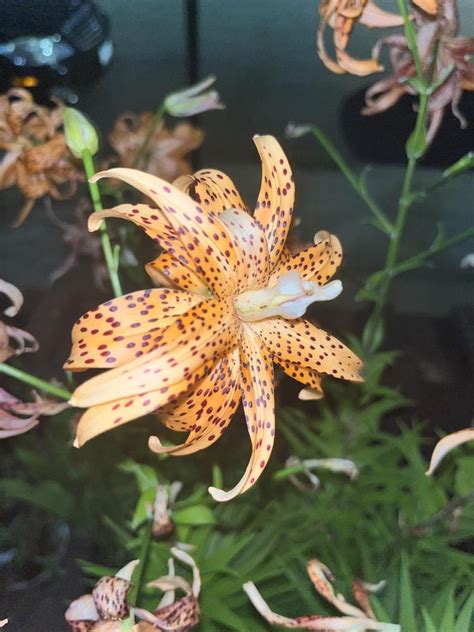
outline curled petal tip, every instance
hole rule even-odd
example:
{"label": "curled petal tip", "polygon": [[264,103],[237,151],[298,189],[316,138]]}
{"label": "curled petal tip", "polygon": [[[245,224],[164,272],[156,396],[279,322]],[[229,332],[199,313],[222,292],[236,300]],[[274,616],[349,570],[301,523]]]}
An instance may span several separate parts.
{"label": "curled petal tip", "polygon": [[162,444],[157,436],[150,436],[148,440],[148,448],[154,452],[158,453],[160,452],[162,447],[163,447]]}
{"label": "curled petal tip", "polygon": [[75,448],[79,448],[81,447],[77,436],[76,436],[73,442],[73,447]]}
{"label": "curled petal tip", "polygon": [[323,393],[315,389],[311,388],[305,388],[299,391],[298,398],[299,399],[303,401],[317,400],[322,399],[323,395]]}

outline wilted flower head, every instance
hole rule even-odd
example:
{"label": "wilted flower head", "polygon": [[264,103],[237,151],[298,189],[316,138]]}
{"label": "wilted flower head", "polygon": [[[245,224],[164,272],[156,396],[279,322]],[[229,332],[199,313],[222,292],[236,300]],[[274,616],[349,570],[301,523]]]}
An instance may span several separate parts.
{"label": "wilted flower head", "polygon": [[[59,199],[71,196],[75,191],[77,180],[82,176],[72,162],[72,156],[67,147],[64,135],[60,130],[63,123],[63,106],[59,102],[52,110],[36,104],[28,91],[20,89],[13,89],[0,97],[0,149],[5,151],[0,167],[0,190],[16,185],[28,200],[19,215],[16,225],[21,224],[29,214],[36,200],[46,195]],[[57,186],[68,183],[67,191],[60,191]]]}
{"label": "wilted flower head", "polygon": [[49,399],[43,398],[37,393],[33,391],[34,402],[23,402],[12,395],[2,388],[0,388],[0,439],[4,439],[24,433],[38,425],[40,416],[54,416],[69,407],[69,404],[65,402],[59,402]]}
{"label": "wilted flower head", "polygon": [[[32,335],[21,329],[0,321],[0,362],[4,362],[13,356],[18,356],[30,352],[37,352],[39,344]],[[23,303],[23,295],[14,285],[0,279],[0,294],[5,295],[12,304],[2,311],[6,316],[11,317],[15,316],[20,309]]]}
{"label": "wilted flower head", "polygon": [[211,90],[207,89],[214,84],[216,80],[215,76],[210,76],[200,82],[188,88],[169,94],[164,101],[164,107],[166,112],[175,117],[186,117],[195,115],[209,110],[224,109],[224,106],[220,100],[219,93],[213,89]]}
{"label": "wilted flower head", "polygon": [[129,611],[127,603],[127,596],[132,586],[131,580],[133,572],[139,562],[135,559],[118,571],[114,577],[107,576],[100,578],[94,587],[91,594],[83,595],[71,603],[65,614],[65,619],[73,632],[119,632],[123,630],[120,621],[128,617]]}
{"label": "wilted flower head", "polygon": [[[177,548],[172,548],[171,552],[174,557],[191,568],[193,573],[193,580],[191,585],[185,578],[174,575],[174,562],[170,560],[169,565],[170,571],[168,575],[148,583],[148,588],[157,588],[165,592],[156,610],[152,613],[139,608],[135,609],[135,615],[142,620],[137,627],[137,632],[151,632],[155,630],[179,632],[188,632],[198,625],[200,618],[199,598],[201,583],[199,569],[190,555]],[[181,590],[186,595],[176,600],[175,590]]]}
{"label": "wilted flower head", "polygon": [[321,374],[360,382],[360,361],[343,343],[301,317],[310,303],[334,299],[343,290],[340,281],[331,281],[343,258],[339,239],[324,230],[315,234],[313,246],[292,255],[285,246],[293,210],[294,186],[290,166],[278,142],[272,136],[254,137],[262,162],[262,182],[254,216],[250,215],[232,181],[220,171],[206,170],[178,179],[174,186],[151,175],[128,169],[114,169],[98,174],[95,178],[114,177],[128,183],[152,199],[153,204],[127,204],[90,216],[90,229],[97,229],[105,217],[122,217],[137,224],[166,251],[145,267],[160,289],[141,290],[107,302],[82,316],[74,326],[72,353],[64,368],[74,371],[96,368],[111,368],[79,386],[70,402],[74,405],[89,408],[78,423],[76,443],[79,447],[95,436],[151,412],[157,412],[162,422],[173,430],[190,433],[183,444],[164,447],[155,435],[148,442],[153,452],[185,455],[208,447],[218,439],[229,424],[242,398],[253,453],[242,479],[228,493],[211,487],[213,498],[224,502],[249,489],[261,475],[271,455],[275,431],[273,363],[280,365],[286,373],[309,387],[316,398],[321,394]]}
{"label": "wilted flower head", "polygon": [[[418,52],[426,76],[433,71],[433,83],[437,86],[428,101],[429,126],[427,137],[428,144],[432,141],[442,121],[447,106],[451,105],[452,112],[459,120],[463,128],[468,124],[458,107],[463,90],[474,90],[474,64],[469,60],[474,51],[474,37],[459,37],[459,19],[455,0],[438,0],[437,10],[434,16],[420,10],[414,10]],[[394,72],[391,76],[377,82],[366,91],[366,105],[362,112],[367,115],[373,115],[384,111],[396,104],[404,94],[416,94],[416,89],[409,81],[417,76],[415,63],[406,38],[402,33],[383,38],[377,42],[373,50],[374,57],[378,58],[383,47],[387,47]]]}
{"label": "wilted flower head", "polygon": [[172,129],[168,129],[163,122],[157,128],[149,142],[145,153],[141,157],[138,152],[143,147],[152,123],[153,113],[145,112],[139,115],[128,113],[122,115],[116,119],[113,130],[108,137],[111,146],[118,156],[118,164],[123,167],[137,167],[171,182],[179,176],[190,173],[192,169],[190,162],[186,158],[188,154],[198,148],[202,144],[204,137],[203,131],[186,123],[179,124]]}
{"label": "wilted flower head", "polygon": [[304,630],[319,630],[323,632],[335,632],[343,629],[349,632],[363,632],[367,630],[378,630],[386,632],[400,632],[400,625],[379,622],[376,618],[370,604],[368,593],[378,591],[384,586],[385,582],[374,585],[368,584],[356,578],[353,584],[353,595],[358,607],[348,603],[342,594],[336,594],[332,585],[334,578],[328,567],[317,559],[308,561],[307,570],[310,579],[319,594],[346,616],[339,617],[313,615],[301,616],[291,619],[275,613],[270,608],[252,582],[247,582],[243,587],[252,603],[258,611],[270,624],[292,629],[296,628]]}
{"label": "wilted flower head", "polygon": [[158,539],[168,537],[174,530],[175,526],[171,517],[171,507],[174,503],[182,487],[182,483],[175,481],[169,487],[158,483],[157,487],[155,500],[153,508],[153,518],[152,533],[154,537]]}
{"label": "wilted flower head", "polygon": [[[403,18],[399,15],[392,14],[382,10],[371,0],[321,0],[319,7],[321,19],[317,35],[317,46],[319,57],[327,68],[333,72],[339,74],[348,72],[352,74],[364,76],[384,69],[375,57],[365,60],[356,59],[349,55],[346,51],[352,31],[357,22],[368,27],[378,27],[383,28],[403,25]],[[335,51],[335,60],[331,59],[327,53],[324,41],[325,30],[328,25],[333,29],[333,40]]]}

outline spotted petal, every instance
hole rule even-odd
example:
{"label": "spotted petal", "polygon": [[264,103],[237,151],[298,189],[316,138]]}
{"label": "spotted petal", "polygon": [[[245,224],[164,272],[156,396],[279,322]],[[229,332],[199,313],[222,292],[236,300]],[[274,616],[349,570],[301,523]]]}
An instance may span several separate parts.
{"label": "spotted petal", "polygon": [[280,261],[278,265],[273,271],[268,285],[273,285],[283,273],[296,270],[303,280],[317,281],[318,283],[323,284],[330,280],[336,271],[342,260],[342,249],[339,240],[335,236],[330,234],[325,231],[320,231],[314,236],[315,245],[309,247]]}
{"label": "spotted petal", "polygon": [[164,287],[177,288],[203,295],[209,295],[209,290],[205,284],[194,271],[182,263],[172,255],[164,251],[155,259],[145,265],[145,270],[153,281],[158,287]]}
{"label": "spotted petal", "polygon": [[252,327],[264,344],[267,351],[280,360],[294,363],[298,366],[311,368],[321,373],[325,373],[334,377],[354,381],[362,381],[359,373],[361,363],[357,356],[338,340],[323,330],[303,319],[289,321],[281,318],[273,318],[252,323]]}
{"label": "spotted petal", "polygon": [[291,222],[293,210],[295,193],[292,172],[286,156],[277,140],[270,136],[255,136],[254,141],[262,162],[262,174],[261,185],[255,212],[255,217],[262,226],[266,236],[271,264],[276,264],[284,247]]}
{"label": "spotted petal", "polygon": [[273,366],[263,345],[247,324],[243,325],[240,345],[241,367],[241,385],[243,406],[252,447],[252,454],[244,475],[238,483],[228,492],[212,487],[208,489],[214,499],[221,502],[230,500],[249,489],[261,475],[269,459],[273,447],[275,428],[274,396],[273,377]]}
{"label": "spotted petal", "polygon": [[167,378],[155,382],[155,389],[136,395],[124,397],[90,407],[81,418],[76,429],[76,438],[74,443],[75,447],[81,447],[89,440],[109,430],[114,429],[128,422],[148,414],[184,395],[191,389],[206,375],[211,371],[214,361],[209,361],[179,381],[168,385]]}
{"label": "spotted petal", "polygon": [[161,289],[137,291],[106,302],[85,314],[76,321],[72,331],[72,349],[70,357],[65,364],[66,369],[72,371],[84,370],[90,368],[108,368],[121,366],[153,350],[161,329],[170,325],[177,317],[202,301],[204,297],[179,290]]}
{"label": "spotted petal", "polygon": [[173,446],[162,446],[157,437],[150,437],[149,444],[150,449],[158,453],[169,453],[175,455],[186,455],[205,448],[213,444],[222,434],[230,422],[240,402],[239,381],[239,361],[238,350],[220,359],[211,372],[198,383],[190,394],[159,411],[160,418],[165,414],[167,426],[173,422],[183,430],[192,429],[184,444]]}
{"label": "spotted petal", "polygon": [[[206,284],[219,296],[228,295],[231,288],[235,287],[236,280],[234,271],[236,260],[232,237],[214,214],[208,213],[188,196],[168,182],[156,177],[133,169],[116,168],[96,174],[92,180],[96,181],[104,177],[113,177],[123,181],[150,197],[172,227],[179,238],[180,248],[176,249],[175,241],[157,236],[160,245],[183,264],[193,269]],[[89,221],[92,229],[97,227],[101,218],[109,216],[114,211],[92,214]]]}
{"label": "spotted petal", "polygon": [[208,361],[217,359],[235,346],[237,326],[230,301],[220,301],[216,299],[210,299],[201,302],[180,316],[169,326],[163,329],[155,340],[155,350],[127,364],[96,376],[77,388],[71,401],[75,405],[86,407],[108,402],[118,398],[142,394],[156,389],[158,380],[163,385],[171,385],[190,378],[193,372]]}
{"label": "spotted petal", "polygon": [[232,180],[227,175],[220,171],[212,169],[203,169],[191,175],[180,176],[173,184],[179,189],[190,195],[204,208],[218,215],[225,210],[232,208],[246,210],[246,207]]}

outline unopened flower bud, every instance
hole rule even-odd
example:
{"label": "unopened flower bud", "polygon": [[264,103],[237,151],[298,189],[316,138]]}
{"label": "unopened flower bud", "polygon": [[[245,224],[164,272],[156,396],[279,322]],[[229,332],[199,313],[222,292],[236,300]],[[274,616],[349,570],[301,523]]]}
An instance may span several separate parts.
{"label": "unopened flower bud", "polygon": [[94,127],[87,117],[78,110],[74,108],[66,107],[64,110],[64,126],[66,142],[73,155],[77,158],[81,158],[84,151],[88,151],[92,156],[98,152],[99,146],[98,136]]}

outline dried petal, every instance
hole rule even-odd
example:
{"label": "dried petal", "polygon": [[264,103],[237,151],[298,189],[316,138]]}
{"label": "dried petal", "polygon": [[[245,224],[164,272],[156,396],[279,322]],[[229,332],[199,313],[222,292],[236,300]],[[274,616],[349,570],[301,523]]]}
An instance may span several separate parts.
{"label": "dried petal", "polygon": [[474,428],[467,428],[447,435],[437,443],[431,457],[429,467],[425,475],[432,475],[446,455],[452,450],[462,444],[474,440]]}

